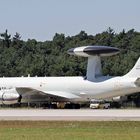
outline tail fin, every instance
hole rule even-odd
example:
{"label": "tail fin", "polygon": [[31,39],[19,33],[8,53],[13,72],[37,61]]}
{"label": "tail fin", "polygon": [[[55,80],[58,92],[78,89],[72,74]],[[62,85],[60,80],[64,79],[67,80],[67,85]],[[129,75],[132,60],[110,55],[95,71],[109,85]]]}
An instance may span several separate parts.
{"label": "tail fin", "polygon": [[125,76],[130,77],[140,77],[140,56],[139,58],[134,66],[131,70],[131,71],[126,74]]}

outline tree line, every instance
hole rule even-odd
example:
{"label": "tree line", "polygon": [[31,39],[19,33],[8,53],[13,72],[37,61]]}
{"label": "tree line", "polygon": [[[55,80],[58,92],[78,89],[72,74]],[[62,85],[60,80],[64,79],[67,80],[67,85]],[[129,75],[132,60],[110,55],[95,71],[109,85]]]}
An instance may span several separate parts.
{"label": "tree line", "polygon": [[128,31],[123,30],[119,33],[115,33],[114,29],[108,28],[107,30],[102,32],[95,35],[89,35],[84,31],[82,31],[78,34],[74,36],[67,36],[67,37],[63,34],[56,33],[51,41],[46,41],[42,42],[34,39],[29,39],[26,41],[22,40],[21,35],[17,32],[13,37],[9,34],[7,29],[4,33],[0,33],[0,77],[26,76],[29,74],[32,76],[74,76],[85,75],[86,71],[86,66],[87,62],[85,58],[67,55],[67,50],[71,48],[76,47],[88,45],[102,45],[116,47],[120,49],[120,54],[110,57],[106,57],[102,58],[103,72],[104,76],[109,74],[113,76],[116,75],[123,75],[127,73],[133,66],[140,55],[140,33],[132,29]]}

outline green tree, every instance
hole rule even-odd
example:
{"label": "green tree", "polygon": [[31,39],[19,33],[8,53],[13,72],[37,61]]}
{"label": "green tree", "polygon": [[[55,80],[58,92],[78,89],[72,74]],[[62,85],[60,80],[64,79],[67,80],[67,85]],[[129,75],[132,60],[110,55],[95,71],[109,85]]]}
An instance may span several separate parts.
{"label": "green tree", "polygon": [[3,41],[3,46],[6,46],[8,49],[10,46],[11,40],[11,36],[12,35],[8,34],[8,31],[7,28],[5,32],[0,34],[1,37]]}

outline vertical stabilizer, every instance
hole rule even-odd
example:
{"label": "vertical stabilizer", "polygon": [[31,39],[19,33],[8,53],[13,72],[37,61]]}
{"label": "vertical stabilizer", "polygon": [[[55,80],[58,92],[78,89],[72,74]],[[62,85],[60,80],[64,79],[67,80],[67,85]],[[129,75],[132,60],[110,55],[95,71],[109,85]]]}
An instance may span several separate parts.
{"label": "vertical stabilizer", "polygon": [[88,58],[87,73],[86,74],[87,80],[94,81],[94,80],[97,76],[101,76],[102,75],[101,70],[101,61],[100,56],[96,56],[98,55],[89,57]]}
{"label": "vertical stabilizer", "polygon": [[134,66],[131,70],[131,71],[126,74],[125,77],[136,77],[136,78],[140,77],[140,56],[139,58]]}

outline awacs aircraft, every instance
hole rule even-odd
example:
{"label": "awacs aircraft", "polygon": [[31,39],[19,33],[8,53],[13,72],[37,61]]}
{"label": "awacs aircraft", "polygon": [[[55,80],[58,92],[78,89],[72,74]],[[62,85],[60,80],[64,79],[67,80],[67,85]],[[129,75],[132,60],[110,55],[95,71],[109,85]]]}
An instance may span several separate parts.
{"label": "awacs aircraft", "polygon": [[1,104],[10,104],[19,102],[23,102],[27,99],[31,101],[37,100],[38,101],[45,100],[53,102],[53,101],[62,102],[67,102],[88,101],[92,99],[92,98],[99,99],[109,98],[119,96],[125,95],[133,93],[140,92],[140,57],[130,72],[123,76],[115,77],[103,76],[101,72],[101,57],[110,56],[119,53],[119,49],[118,48],[103,46],[85,46],[83,47],[79,47],[68,50],[68,54],[86,57],[88,58],[87,71],[86,76],[82,77],[22,77],[0,78],[0,98]]}

